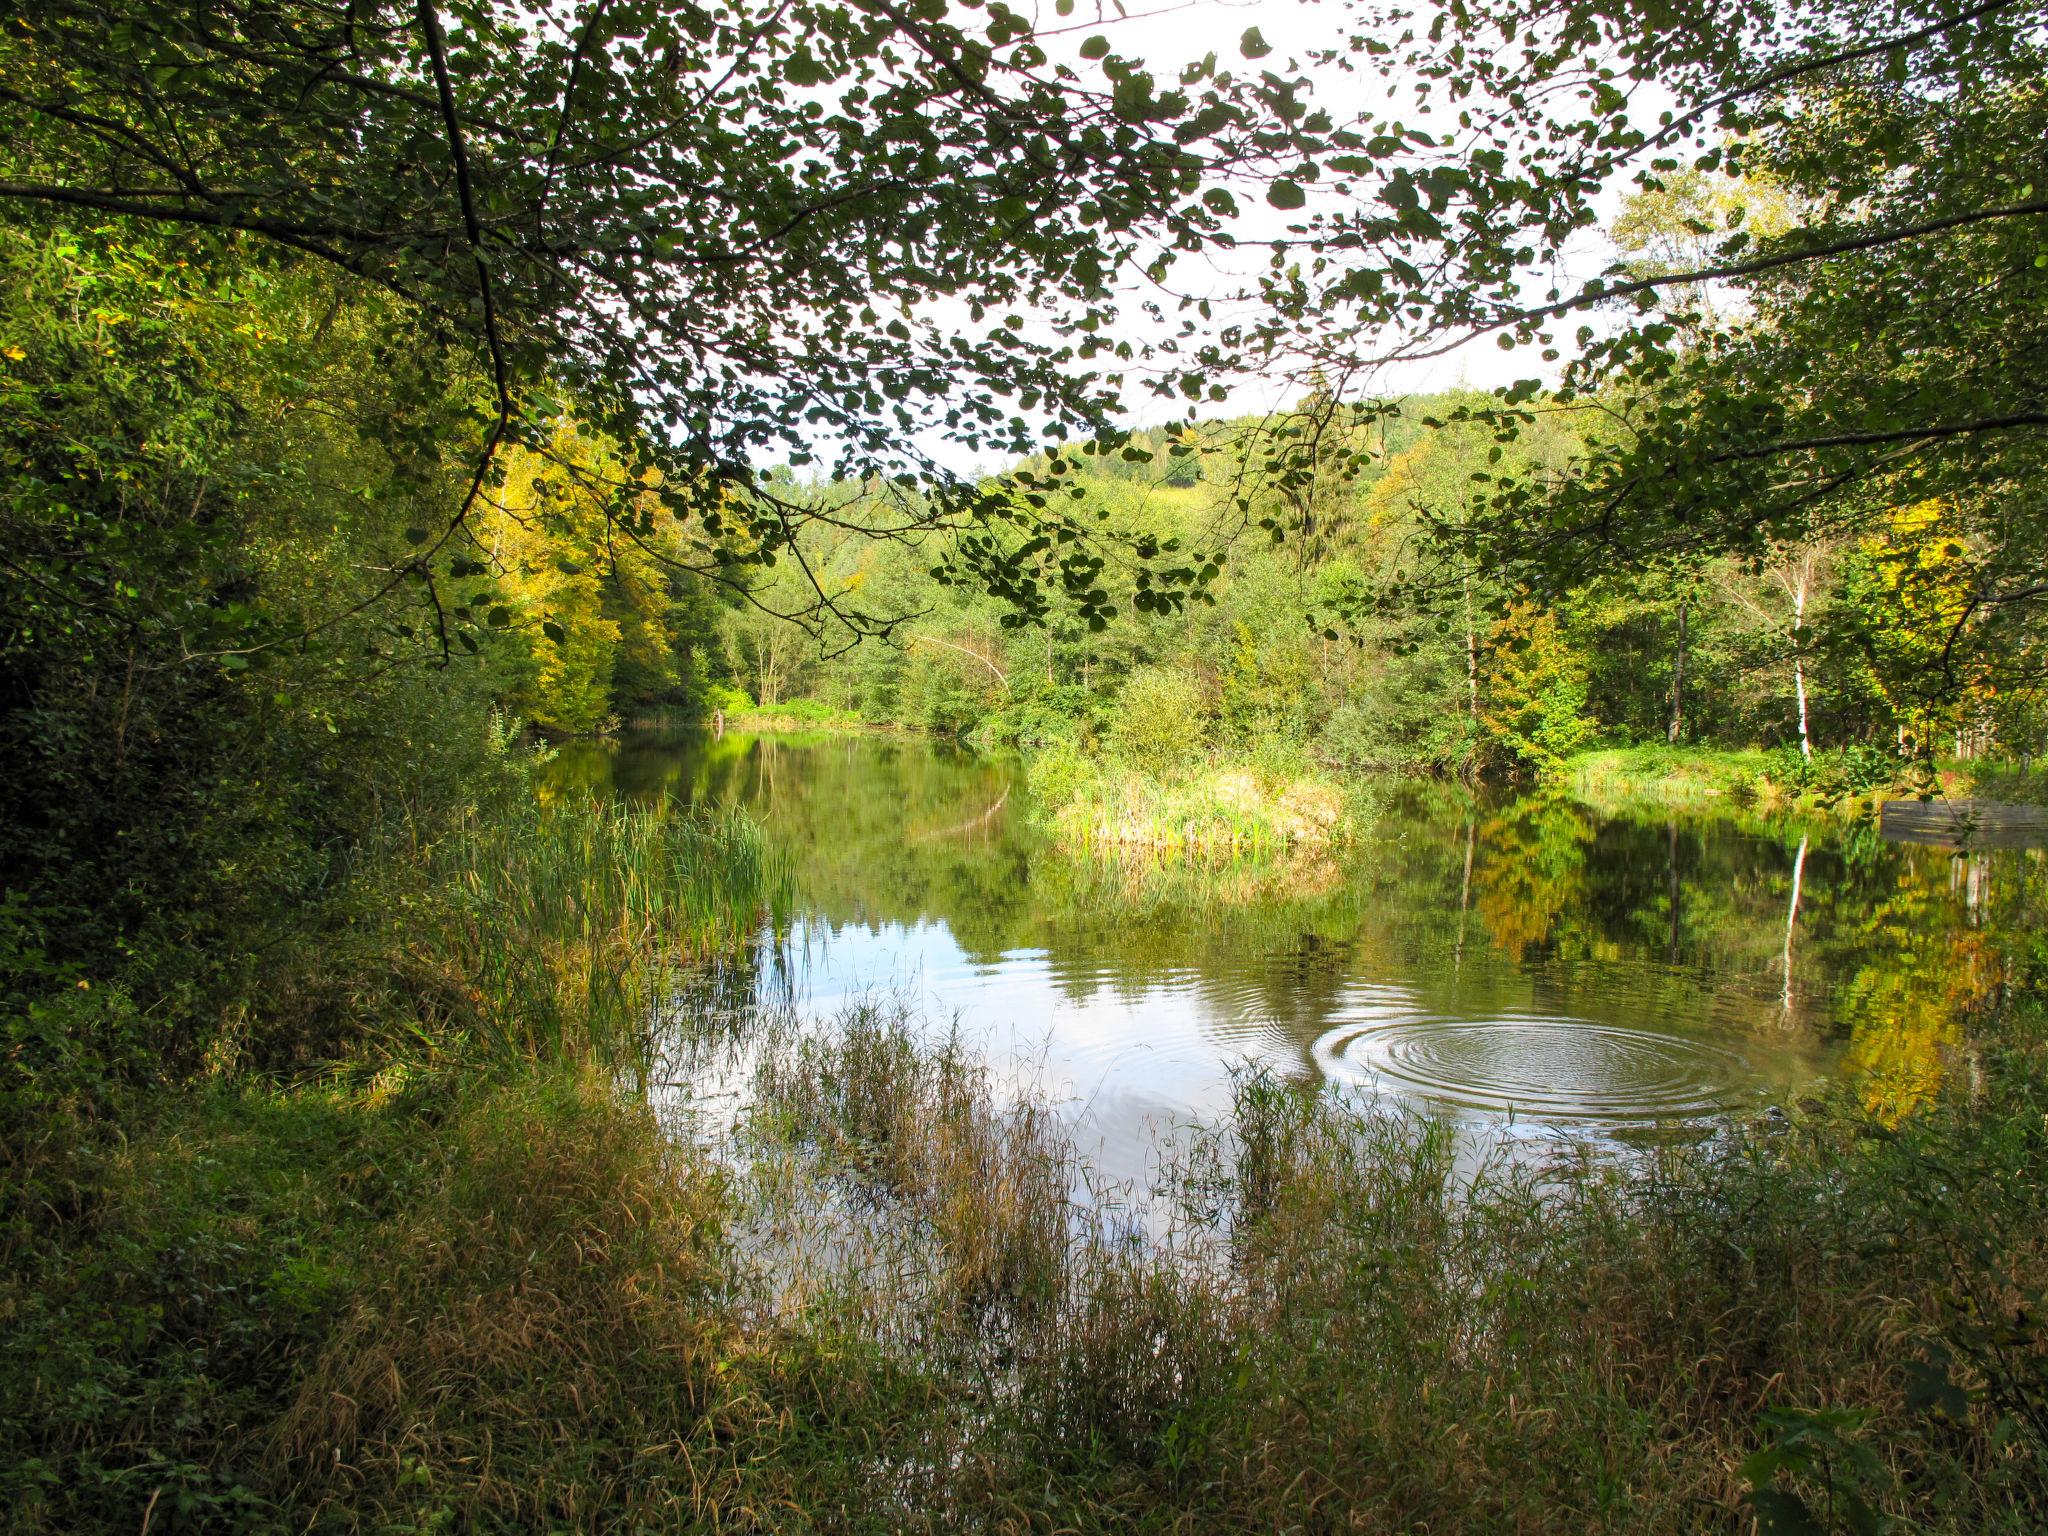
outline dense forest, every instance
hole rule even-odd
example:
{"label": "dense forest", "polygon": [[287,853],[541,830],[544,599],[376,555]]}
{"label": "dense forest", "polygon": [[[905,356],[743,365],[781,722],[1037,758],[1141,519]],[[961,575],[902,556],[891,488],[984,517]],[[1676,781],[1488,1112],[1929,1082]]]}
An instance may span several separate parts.
{"label": "dense forest", "polygon": [[[1186,1246],[1122,1247],[1072,1209],[1084,1179],[1046,1114],[1005,1108],[957,1049],[868,1004],[829,1039],[763,1034],[748,1152],[708,1149],[656,1117],[653,1031],[731,1032],[679,979],[744,969],[791,915],[791,867],[745,815],[562,794],[549,755],[634,725],[898,727],[1017,755],[1048,825],[1079,843],[1259,852],[1346,837],[1384,775],[1441,781],[1466,840],[1415,864],[1465,911],[1487,797],[1568,791],[1597,755],[1844,823],[1876,793],[2041,799],[2048,548],[2048,11],[2030,0],[1197,7],[1189,26],[1083,2],[42,0],[0,32],[0,1523],[17,1530],[1114,1529],[2029,1530],[2048,1504],[2041,963],[2032,877],[2004,885],[2007,917],[1918,944],[1941,882],[1915,879],[1878,928],[1930,1087],[1894,1104],[1827,1090],[1611,1164],[1475,1181],[1452,1133],[1251,1075],[1172,1180]],[[794,1223],[830,1252],[843,1212],[892,1212],[896,1292],[855,1282],[775,1292],[753,1261]],[[1504,860],[1524,825],[1531,865],[1596,836],[1547,798],[1493,820]],[[1812,829],[1796,822],[1789,891],[1757,888],[1726,910],[1782,909],[1786,997]],[[1215,892],[1281,878],[1195,863],[1162,877]],[[1103,865],[1074,862],[1047,884],[1108,902]],[[1297,923],[1311,949],[1362,906]]]}
{"label": "dense forest", "polygon": [[[1128,536],[1227,545],[1230,556],[1198,605],[1164,614],[1132,611],[1132,589],[1117,594],[1129,619],[1097,631],[1068,614],[1029,628],[1006,626],[1000,602],[934,581],[922,550],[845,535],[817,539],[803,563],[753,591],[764,606],[801,609],[812,577],[888,620],[892,644],[856,646],[828,621],[810,643],[751,606],[728,609],[693,648],[717,680],[768,706],[808,697],[878,722],[1036,744],[1065,732],[1128,729],[1144,698],[1187,733],[1178,749],[1292,743],[1329,766],[1460,775],[1538,773],[1597,743],[1871,750],[1902,773],[1919,758],[2032,754],[2039,730],[2033,689],[2002,691],[1980,665],[1964,670],[1952,689],[1930,686],[1925,654],[1960,613],[1970,588],[1973,536],[1938,499],[1889,509],[1871,528],[1773,548],[1760,558],[1722,555],[1604,575],[1539,601],[1478,573],[1446,603],[1407,600],[1426,538],[1469,513],[1474,478],[1501,470],[1494,432],[1453,418],[1485,407],[1477,393],[1404,399],[1369,427],[1352,429],[1360,465],[1306,508],[1255,501],[1250,526],[1231,498],[1264,423],[1245,419],[1133,434],[1142,462],[1117,458],[1073,476],[1088,506]],[[1560,465],[1587,449],[1573,426],[1591,407],[1516,438],[1522,462]],[[1198,446],[1162,474],[1152,470],[1179,441]]]}

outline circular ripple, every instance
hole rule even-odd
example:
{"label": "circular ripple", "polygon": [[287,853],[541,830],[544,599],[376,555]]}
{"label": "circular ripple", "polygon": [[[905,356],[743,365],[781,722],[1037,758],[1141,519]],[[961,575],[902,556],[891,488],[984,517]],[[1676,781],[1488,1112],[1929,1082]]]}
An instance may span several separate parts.
{"label": "circular ripple", "polygon": [[1314,1058],[1326,1077],[1421,1096],[1469,1110],[1556,1121],[1635,1121],[1710,1115],[1726,1107],[1730,1083],[1742,1075],[1739,1057],[1705,1042],[1576,1019],[1529,1017],[1465,1020],[1413,1017],[1345,1023],[1328,1030],[1313,1045]]}

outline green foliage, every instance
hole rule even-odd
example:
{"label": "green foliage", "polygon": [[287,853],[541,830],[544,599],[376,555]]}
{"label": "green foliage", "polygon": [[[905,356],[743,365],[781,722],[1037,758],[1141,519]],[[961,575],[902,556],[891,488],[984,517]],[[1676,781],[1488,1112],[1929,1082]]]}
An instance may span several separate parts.
{"label": "green foliage", "polygon": [[[1128,280],[1162,281],[1182,255],[1230,245],[1230,195],[1203,173],[1213,163],[1246,189],[1282,179],[1330,142],[1334,125],[1258,75],[1202,63],[1165,80],[1096,40],[1080,65],[1025,14],[742,4],[713,12],[588,0],[542,10],[483,0],[450,9],[385,0],[338,15],[311,0],[226,4],[203,24],[166,0],[130,0],[116,7],[45,6],[0,40],[8,201],[34,220],[54,209],[189,234],[196,261],[230,239],[268,262],[325,271],[352,293],[391,301],[374,341],[394,357],[422,336],[459,348],[469,372],[462,431],[433,434],[413,389],[393,391],[394,433],[447,448],[472,483],[411,524],[426,557],[465,550],[469,520],[507,475],[504,449],[550,450],[566,394],[601,436],[624,447],[636,489],[595,484],[613,550],[648,535],[639,502],[650,496],[691,528],[676,565],[723,581],[773,569],[812,510],[784,495],[766,460],[828,464],[889,520],[959,531],[947,568],[1031,615],[1060,600],[1089,623],[1107,620],[1102,532],[1064,507],[1064,455],[994,487],[953,471],[934,439],[972,454],[1034,455],[1050,437],[1116,453],[1130,441],[1117,416],[1129,364],[1156,356],[1156,389],[1192,400],[1222,397],[1221,367],[1121,325]],[[1119,542],[1150,574],[1146,603],[1172,609],[1199,587],[1207,559]],[[859,610],[818,589],[806,609],[858,624]],[[947,300],[965,321],[938,320],[929,300]],[[405,569],[438,586],[426,558]]]}
{"label": "green foliage", "polygon": [[[1604,578],[1736,556],[1752,562],[1819,540],[1878,533],[1900,508],[1939,503],[1967,594],[1937,605],[1902,601],[1886,618],[1895,639],[1869,653],[1901,713],[1955,711],[1968,691],[1994,676],[2009,695],[2039,677],[2040,643],[2032,606],[2047,528],[2029,495],[2048,461],[2048,433],[2031,362],[2044,346],[2041,144],[2048,115],[2041,19],[2031,8],[1910,3],[1878,11],[1837,0],[1745,1],[1709,14],[1569,3],[1534,31],[1517,4],[1429,4],[1427,25],[1378,7],[1350,45],[1349,64],[1417,87],[1419,163],[1349,167],[1376,192],[1334,209],[1317,226],[1334,259],[1311,275],[1277,269],[1268,284],[1276,345],[1311,315],[1314,357],[1345,356],[1366,380],[1378,361],[1443,354],[1472,339],[1527,346],[1563,370],[1557,386],[1523,378],[1463,414],[1508,450],[1567,410],[1599,415],[1584,452],[1534,473],[1503,464],[1475,485],[1471,516],[1437,530],[1433,599],[1450,611],[1468,574],[1553,594]],[[1619,200],[1615,261],[1599,274],[1561,282],[1575,240]],[[1458,105],[1474,98],[1527,104],[1477,127]],[[1671,106],[1655,120],[1638,107],[1645,87]],[[1296,477],[1308,471],[1300,442],[1281,456]]]}
{"label": "green foliage", "polygon": [[748,713],[756,708],[755,702],[744,689],[727,684],[715,683],[704,688],[701,698],[706,711],[719,711],[731,715]]}
{"label": "green foliage", "polygon": [[1903,765],[1896,751],[1863,743],[1819,752],[1807,758],[1794,746],[1781,747],[1769,755],[1765,771],[1769,778],[1793,792],[1827,798],[1868,796],[1873,790],[1891,788],[1901,781]]}
{"label": "green foliage", "polygon": [[[11,471],[0,494],[0,752],[0,833],[10,848],[6,1001],[13,1007],[49,988],[119,984],[155,1022],[154,1057],[173,1070],[193,1066],[260,992],[297,987],[302,1024],[266,1042],[285,1056],[325,1049],[343,1003],[302,959],[348,921],[352,871],[393,845],[432,835],[446,817],[499,795],[508,781],[483,729],[494,680],[484,661],[467,659],[434,672],[434,607],[401,585],[365,608],[335,610],[334,594],[364,562],[388,560],[444,486],[438,454],[387,431],[391,391],[438,388],[443,361],[431,347],[384,359],[367,340],[364,311],[337,309],[329,283],[228,260],[199,265],[109,231],[41,236],[0,226],[0,327],[10,340],[0,379],[13,401],[0,437]],[[261,643],[273,626],[324,625],[321,643],[282,651]]]}
{"label": "green foliage", "polygon": [[1132,674],[1122,687],[1108,736],[1109,745],[1125,763],[1150,771],[1168,775],[1191,760],[1203,747],[1206,736],[1207,699],[1198,681],[1183,671],[1152,667]]}

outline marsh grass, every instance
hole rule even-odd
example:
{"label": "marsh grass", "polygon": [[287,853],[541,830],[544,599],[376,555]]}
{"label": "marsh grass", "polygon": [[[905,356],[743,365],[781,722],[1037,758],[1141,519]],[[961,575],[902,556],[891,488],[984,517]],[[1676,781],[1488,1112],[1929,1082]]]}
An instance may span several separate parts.
{"label": "marsh grass", "polygon": [[456,1035],[291,1084],[203,1080],[115,1136],[70,1147],[63,1208],[10,1204],[0,1303],[0,1508],[11,1531],[433,1531],[1745,1531],[1773,1511],[1782,1529],[2034,1532],[2047,1505],[2048,1085],[2040,1004],[2024,1000],[1984,1030],[1946,1097],[1896,1129],[1876,1124],[1846,1096],[1700,1138],[1660,1140],[1623,1159],[1564,1147],[1549,1161],[1481,1157],[1430,1120],[1261,1075],[1241,1079],[1228,1117],[1182,1129],[1132,1210],[1100,1205],[1062,1109],[992,1073],[969,1043],[877,1000],[821,1024],[781,1014],[696,1038],[746,1063],[746,1110],[716,1144],[677,1132],[620,1067],[680,966],[756,931],[785,888],[743,825],[577,812],[436,854],[454,892],[421,909],[400,958],[458,995],[387,1039]]}
{"label": "marsh grass", "polygon": [[[764,928],[787,926],[793,879],[788,863],[771,854],[757,824],[731,810],[691,811],[668,805],[637,807],[580,799],[479,822],[443,844],[430,858],[430,902],[406,949],[419,997],[442,1005],[489,1054],[551,1059],[591,1049],[620,1059],[636,1052],[683,971],[742,948]],[[450,1019],[433,1019],[432,1032],[442,1036]]]}
{"label": "marsh grass", "polygon": [[[909,1280],[872,1295],[887,1308],[886,1326],[894,1335],[929,1340],[975,1330],[1007,1333],[1051,1305],[1065,1285],[1079,1160],[1053,1107],[1032,1096],[999,1108],[988,1069],[956,1033],[925,1040],[902,1005],[870,998],[849,1008],[824,1031],[788,1028],[760,1052],[752,1093],[749,1156],[788,1150],[802,1156],[805,1181],[822,1185],[862,1216],[857,1243],[838,1246],[838,1281],[882,1270]],[[815,1277],[791,1274],[798,1285],[815,1284]]]}
{"label": "marsh grass", "polygon": [[1266,772],[1249,765],[1202,761],[1156,771],[1065,751],[1045,754],[1031,766],[1032,789],[1055,842],[1079,851],[1203,858],[1326,847],[1347,840],[1354,830],[1343,793],[1334,783],[1308,772]]}
{"label": "marsh grass", "polygon": [[[1086,1172],[1047,1106],[995,1087],[951,1035],[925,1039],[902,1013],[867,1006],[770,1060],[758,1098],[765,1134],[880,1222],[823,1256],[841,1283],[810,1282],[800,1314],[831,1333],[872,1335],[957,1405],[945,1426],[951,1475],[931,1474],[922,1529],[1012,1508],[1064,1528],[1683,1530],[1746,1527],[1763,1507],[1806,1509],[1813,1529],[1847,1528],[1857,1501],[1937,1530],[2031,1530],[2048,1486],[2037,1394],[2047,1365],[2037,1308],[2044,1275],[2037,1062],[2013,1079],[2027,1110],[2008,1102],[1989,1124],[1951,1106],[1903,1135],[1877,1132],[1845,1101],[1710,1137],[1661,1140],[1625,1161],[1566,1144],[1551,1159],[1473,1158],[1444,1125],[1262,1076],[1243,1078],[1227,1120],[1191,1130],[1159,1170],[1147,1239],[1075,1202]],[[1971,1318],[2020,1318],[1979,1333]]]}

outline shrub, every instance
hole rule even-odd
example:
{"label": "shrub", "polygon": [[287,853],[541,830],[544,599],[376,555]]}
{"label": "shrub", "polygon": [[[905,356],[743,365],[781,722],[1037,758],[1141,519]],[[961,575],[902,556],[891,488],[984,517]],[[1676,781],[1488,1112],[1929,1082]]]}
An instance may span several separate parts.
{"label": "shrub", "polygon": [[703,706],[706,713],[722,712],[728,715],[744,713],[756,707],[754,700],[744,689],[725,683],[711,683],[703,689]]}
{"label": "shrub", "polygon": [[1209,709],[1199,682],[1186,671],[1153,666],[1133,673],[1118,696],[1108,736],[1115,754],[1138,767],[1167,772],[1186,765],[1206,744]]}
{"label": "shrub", "polygon": [[1793,793],[1832,799],[1865,795],[1897,782],[1903,765],[1895,753],[1870,744],[1854,743],[1847,746],[1816,751],[1809,759],[1796,745],[1787,744],[1768,754],[1767,778]]}
{"label": "shrub", "polygon": [[1056,810],[1075,800],[1085,785],[1093,780],[1097,772],[1095,763],[1073,741],[1058,741],[1030,757],[1027,771],[1030,793],[1042,808]]}

